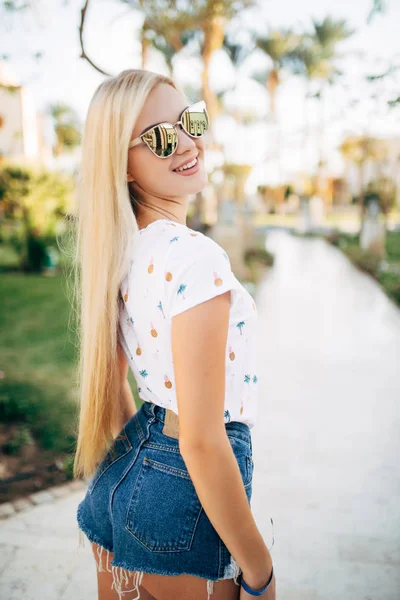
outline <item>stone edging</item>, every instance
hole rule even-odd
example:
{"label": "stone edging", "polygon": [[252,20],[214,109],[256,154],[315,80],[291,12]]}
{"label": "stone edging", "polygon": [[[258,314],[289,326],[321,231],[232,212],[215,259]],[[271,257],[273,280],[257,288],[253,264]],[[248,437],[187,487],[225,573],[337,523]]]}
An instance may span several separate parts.
{"label": "stone edging", "polygon": [[50,487],[14,500],[0,504],[0,519],[2,520],[13,517],[18,513],[26,511],[35,506],[53,502],[58,499],[65,497],[78,490],[84,489],[87,485],[89,480],[82,479],[78,479],[55,486]]}

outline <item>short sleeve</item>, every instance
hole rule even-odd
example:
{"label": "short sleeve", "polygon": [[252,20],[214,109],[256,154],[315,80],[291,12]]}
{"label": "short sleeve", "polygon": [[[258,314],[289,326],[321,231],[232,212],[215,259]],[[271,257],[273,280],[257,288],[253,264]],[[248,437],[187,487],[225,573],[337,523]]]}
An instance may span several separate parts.
{"label": "short sleeve", "polygon": [[237,281],[231,269],[229,257],[222,247],[211,238],[199,232],[195,232],[190,229],[181,233],[170,242],[172,244],[167,253],[165,275],[166,301],[166,310],[169,318],[236,287]]}

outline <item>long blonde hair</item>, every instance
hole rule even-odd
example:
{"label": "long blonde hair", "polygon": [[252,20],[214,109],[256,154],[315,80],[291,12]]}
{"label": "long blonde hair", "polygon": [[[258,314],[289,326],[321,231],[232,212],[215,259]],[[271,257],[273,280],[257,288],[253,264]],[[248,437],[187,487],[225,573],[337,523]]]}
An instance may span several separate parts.
{"label": "long blonde hair", "polygon": [[117,345],[119,286],[127,271],[133,233],[138,230],[136,218],[138,205],[146,205],[132,190],[127,181],[128,147],[135,124],[149,94],[158,83],[167,83],[182,93],[182,89],[170,77],[144,70],[129,69],[103,81],[96,90],[89,106],[84,128],[81,159],[77,183],[77,199],[74,251],[73,299],[76,307],[78,344],[77,393],[80,407],[76,425],[78,431],[74,464],[74,477],[91,476],[102,458],[113,444],[112,425],[117,421],[120,410],[121,384],[117,354]]}

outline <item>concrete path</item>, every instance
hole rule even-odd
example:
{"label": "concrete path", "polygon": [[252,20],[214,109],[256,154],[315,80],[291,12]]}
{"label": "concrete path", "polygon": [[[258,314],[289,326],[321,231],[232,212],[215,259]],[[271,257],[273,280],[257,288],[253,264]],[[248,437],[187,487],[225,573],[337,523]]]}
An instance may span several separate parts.
{"label": "concrete path", "polygon": [[[399,369],[400,347],[400,312],[385,296],[374,282],[351,267],[341,253],[320,240],[297,239],[284,232],[268,234],[267,246],[276,254],[276,265],[260,287],[256,300],[260,317],[260,419],[252,432],[255,464],[252,509],[267,546],[272,546],[270,516],[274,520],[275,543],[271,550],[277,578],[277,600],[400,600],[400,386]],[[79,548],[74,511],[85,490],[78,490],[65,497],[30,509],[0,523],[0,599],[85,600],[97,598],[94,560],[88,543]]]}
{"label": "concrete path", "polygon": [[253,431],[255,465],[252,508],[267,545],[271,545],[271,527],[267,521],[267,515],[274,519],[275,543],[271,551],[277,572],[277,600],[400,600],[400,311],[386,297],[374,281],[353,268],[341,252],[321,240],[299,239],[282,232],[268,234],[267,246],[276,256],[275,268],[261,287],[257,301],[262,321],[260,328],[260,419]]}

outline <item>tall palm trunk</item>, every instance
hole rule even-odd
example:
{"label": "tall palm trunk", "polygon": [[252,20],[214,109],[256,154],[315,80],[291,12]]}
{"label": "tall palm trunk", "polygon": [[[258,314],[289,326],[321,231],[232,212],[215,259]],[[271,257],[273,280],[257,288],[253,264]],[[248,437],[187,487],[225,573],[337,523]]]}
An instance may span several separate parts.
{"label": "tall palm trunk", "polygon": [[142,69],[145,69],[148,61],[149,50],[151,45],[151,43],[146,34],[147,34],[148,29],[146,25],[146,23],[144,23],[142,27],[141,34],[141,65]]}
{"label": "tall palm trunk", "polygon": [[203,62],[202,83],[202,90],[203,98],[207,104],[207,109],[212,123],[214,118],[218,113],[218,103],[216,95],[211,89],[209,85],[209,72],[211,60],[213,53],[222,47],[224,38],[225,18],[219,16],[215,16],[209,21],[205,25],[203,29],[204,39],[202,58]]}
{"label": "tall palm trunk", "polygon": [[[210,87],[209,82],[209,73],[212,56],[214,52],[222,47],[224,38],[225,18],[216,16],[207,21],[203,28],[204,40],[202,55],[203,64],[202,77],[202,95],[207,105],[207,109],[210,119],[211,126],[210,131],[211,142],[213,142],[212,128],[214,117],[218,114],[219,110],[217,96]],[[196,195],[195,209],[194,213],[197,220],[200,221],[205,213],[205,199],[201,192]]]}
{"label": "tall palm trunk", "polygon": [[[278,180],[280,182],[282,178],[281,150],[282,144],[281,133],[276,110],[276,104],[277,92],[280,80],[278,67],[274,67],[268,74],[266,85],[269,95],[269,112],[271,123],[272,132],[271,138],[273,141],[276,160]],[[268,165],[268,158],[267,163]]]}
{"label": "tall palm trunk", "polygon": [[267,81],[267,88],[269,93],[270,101],[270,110],[269,108],[270,115],[273,120],[276,120],[276,101],[277,91],[279,83],[279,72],[277,68],[273,68],[269,73]]}
{"label": "tall palm trunk", "polygon": [[325,116],[325,106],[324,104],[325,100],[324,91],[324,87],[322,87],[320,93],[319,101],[320,107],[319,123],[318,132],[318,148],[319,162],[320,168],[324,160],[324,138]]}

